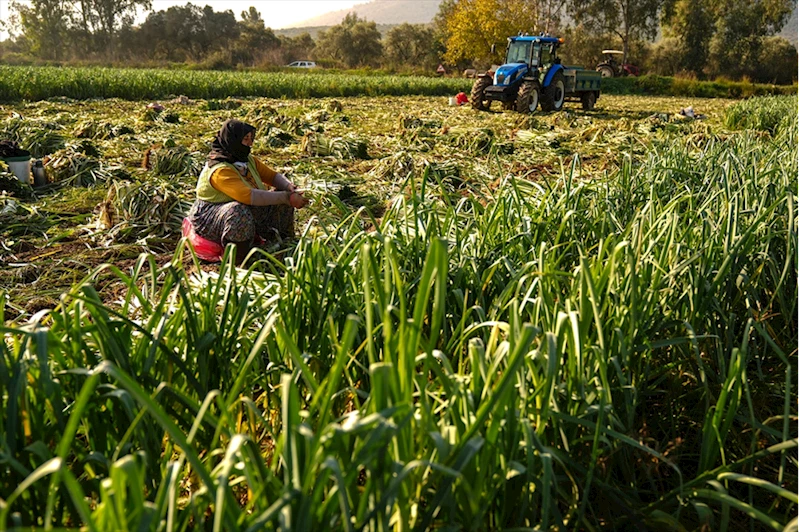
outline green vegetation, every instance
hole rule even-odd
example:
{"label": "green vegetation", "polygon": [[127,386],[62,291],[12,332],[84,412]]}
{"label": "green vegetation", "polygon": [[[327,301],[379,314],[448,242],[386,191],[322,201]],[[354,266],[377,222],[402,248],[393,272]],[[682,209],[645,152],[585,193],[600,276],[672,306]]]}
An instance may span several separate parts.
{"label": "green vegetation", "polygon": [[735,129],[752,129],[774,133],[778,130],[788,130],[795,125],[796,105],[792,98],[773,97],[749,100],[736,103],[727,110],[725,122],[728,127]]}
{"label": "green vegetation", "polygon": [[130,100],[155,99],[184,95],[191,98],[214,99],[225,99],[231,96],[244,97],[287,98],[399,95],[449,95],[469,88],[472,82],[466,79],[432,78],[413,76],[363,76],[329,73],[287,73],[200,71],[143,69],[26,67],[0,66],[0,101],[39,100],[57,97],[79,99],[102,98],[120,98]]}
{"label": "green vegetation", "polygon": [[[604,110],[523,117],[515,113],[476,113],[466,108],[443,108],[423,99],[322,102],[245,102],[238,112],[286,130],[324,131],[336,138],[348,130],[370,140],[368,161],[327,154],[294,161],[293,170],[315,198],[300,239],[280,256],[258,251],[249,270],[201,265],[182,244],[165,261],[146,254],[122,267],[101,265],[64,295],[54,310],[15,320],[11,300],[0,305],[4,339],[0,344],[0,527],[60,526],[110,529],[421,529],[450,526],[473,530],[525,527],[566,530],[599,528],[781,530],[797,513],[795,370],[797,337],[797,157],[796,96],[739,103],[694,101],[708,121],[686,121],[665,113],[688,105],[684,100],[609,97]],[[181,124],[146,122],[132,126],[136,135],[172,135],[191,152],[194,133]],[[744,104],[753,117],[776,105],[789,116],[775,128],[734,118]],[[223,115],[196,105],[181,113],[181,122],[205,128]],[[267,152],[278,164],[295,159],[302,150],[297,134],[290,144]],[[387,202],[355,209],[344,183],[356,197],[386,194]],[[102,146],[125,157],[121,138]],[[124,113],[126,101],[107,105]],[[45,115],[55,104],[37,104]]]}
{"label": "green vegetation", "polygon": [[762,84],[738,81],[719,80],[715,81],[701,81],[690,79],[651,75],[645,75],[640,77],[606,78],[602,80],[602,92],[609,94],[628,94],[694,97],[707,98],[745,98],[754,96],[775,95],[789,95],[797,93],[797,85],[782,85]]}
{"label": "green vegetation", "polygon": [[[208,99],[208,110],[230,108],[229,97],[293,98],[366,96],[453,95],[460,91],[469,92],[473,80],[454,78],[433,78],[418,76],[375,75],[367,76],[330,72],[283,72],[275,73],[172,70],[47,67],[16,67],[0,65],[0,102],[32,101],[56,98],[68,98],[82,100],[98,98],[117,98],[132,100],[173,98],[180,95],[195,99]],[[603,92],[607,94],[634,94],[734,98],[771,94],[791,94],[796,92],[796,86],[781,86],[734,82],[707,82],[655,76],[645,76],[638,78],[603,79]],[[47,130],[49,126],[43,124],[40,128],[47,142],[59,142],[60,138]]]}

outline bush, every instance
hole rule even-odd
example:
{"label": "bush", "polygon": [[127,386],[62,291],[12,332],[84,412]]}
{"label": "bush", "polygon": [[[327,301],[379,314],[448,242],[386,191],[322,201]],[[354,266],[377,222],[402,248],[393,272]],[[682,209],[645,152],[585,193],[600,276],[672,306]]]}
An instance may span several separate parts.
{"label": "bush", "polygon": [[790,84],[797,81],[797,48],[787,40],[781,37],[774,36],[762,39],[759,52],[757,68],[752,71],[753,80],[763,83]]}
{"label": "bush", "polygon": [[663,38],[652,46],[648,61],[642,65],[644,72],[665,76],[675,76],[680,72],[681,66],[681,58],[678,52],[680,45],[680,41],[676,38]]}
{"label": "bush", "polygon": [[712,81],[703,81],[687,78],[682,78],[648,75],[634,78],[607,78],[602,80],[602,92],[611,94],[676,96],[689,96],[711,98],[736,98],[756,96],[796,94],[797,90],[796,85],[785,85],[757,84],[749,82],[720,80]]}

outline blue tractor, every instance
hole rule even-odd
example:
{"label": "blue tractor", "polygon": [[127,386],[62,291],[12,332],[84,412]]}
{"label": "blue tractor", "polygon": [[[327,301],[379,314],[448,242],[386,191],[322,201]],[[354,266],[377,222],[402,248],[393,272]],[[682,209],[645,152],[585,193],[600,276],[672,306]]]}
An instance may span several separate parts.
{"label": "blue tractor", "polygon": [[470,101],[473,108],[480,110],[487,110],[493,101],[501,101],[504,109],[513,109],[522,113],[532,113],[540,106],[543,111],[560,111],[567,99],[581,101],[584,110],[592,110],[600,94],[601,74],[594,70],[589,70],[578,67],[564,67],[557,55],[558,47],[563,43],[562,39],[546,35],[534,36],[521,34],[509,38],[505,63],[494,72],[492,77],[490,72],[480,76],[475,82],[471,91]]}

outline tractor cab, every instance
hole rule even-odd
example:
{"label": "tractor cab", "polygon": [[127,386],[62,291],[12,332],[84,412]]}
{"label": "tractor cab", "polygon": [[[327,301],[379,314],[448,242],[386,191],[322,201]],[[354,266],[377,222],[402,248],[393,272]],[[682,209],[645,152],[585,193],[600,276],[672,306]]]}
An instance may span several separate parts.
{"label": "tractor cab", "polygon": [[563,39],[547,36],[538,36],[520,35],[508,38],[505,63],[496,70],[493,81],[495,86],[508,86],[520,79],[534,69],[543,70],[547,69],[554,64],[559,64],[560,60],[557,56],[557,50]]}

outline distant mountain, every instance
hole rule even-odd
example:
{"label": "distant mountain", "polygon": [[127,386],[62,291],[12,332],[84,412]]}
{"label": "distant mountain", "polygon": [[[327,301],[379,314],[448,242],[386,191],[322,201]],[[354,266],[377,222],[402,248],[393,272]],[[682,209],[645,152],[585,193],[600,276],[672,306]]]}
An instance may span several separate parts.
{"label": "distant mountain", "polygon": [[[295,27],[279,29],[272,29],[275,35],[293,38],[301,35],[304,33],[308,33],[313,40],[317,39],[320,32],[329,30],[331,26],[313,26],[309,27]],[[376,26],[379,33],[384,36],[394,27],[398,26],[398,24],[377,24]]]}
{"label": "distant mountain", "polygon": [[356,5],[352,8],[328,13],[291,25],[294,28],[311,28],[338,25],[350,13],[355,13],[359,18],[374,22],[380,25],[393,25],[405,23],[418,24],[430,23],[438,12],[441,0],[374,0],[368,3]]}
{"label": "distant mountain", "polygon": [[797,17],[797,9],[794,9],[792,14],[785,26],[782,30],[778,35],[785,38],[789,41],[795,46],[797,46],[798,39],[797,38],[797,34],[799,21]]}

